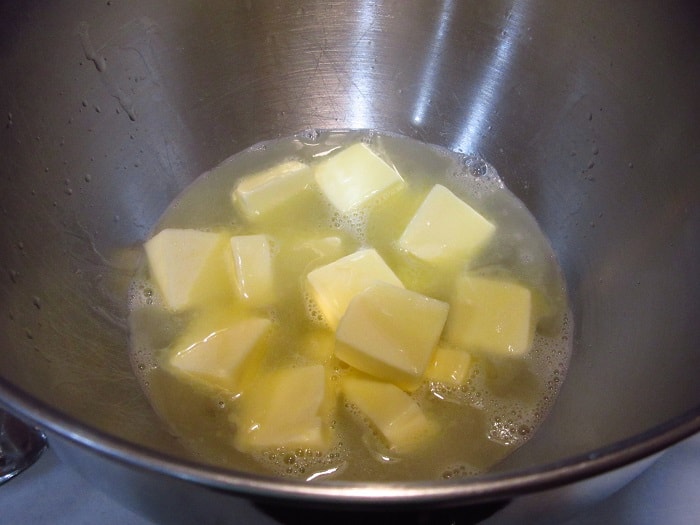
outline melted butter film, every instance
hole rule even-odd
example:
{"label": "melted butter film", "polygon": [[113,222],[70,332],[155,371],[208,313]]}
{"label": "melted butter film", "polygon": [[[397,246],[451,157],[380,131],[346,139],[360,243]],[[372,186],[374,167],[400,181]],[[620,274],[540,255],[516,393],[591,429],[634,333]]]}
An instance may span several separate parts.
{"label": "melted butter film", "polygon": [[[494,168],[483,161],[398,136],[368,131],[307,133],[260,144],[226,160],[200,177],[173,202],[154,229],[179,228],[218,233],[227,237],[266,234],[274,270],[274,300],[252,307],[238,296],[232,283],[216,271],[197,285],[227,292],[212,294],[212,300],[175,313],[167,307],[145,261],[133,281],[130,294],[130,348],[133,367],[153,408],[197,460],[229,468],[302,479],[417,480],[463,477],[484,472],[531,438],[550,408],[565,375],[571,351],[572,330],[564,281],[550,244],[525,206],[505,187]],[[397,452],[365,415],[342,395],[343,378],[357,373],[334,355],[335,337],[305,286],[306,274],[347,254],[369,248],[376,249],[406,288],[449,303],[456,279],[466,271],[517,282],[531,290],[536,323],[530,351],[518,358],[470,351],[466,379],[460,384],[425,379],[409,396],[439,432],[409,451]],[[402,177],[405,184],[346,212],[339,212],[314,184],[253,220],[234,205],[230,196],[241,179],[282,163],[315,166],[355,143],[365,143]],[[262,384],[257,380],[281,369],[320,365],[327,371],[329,442],[323,446],[296,447],[285,446],[242,452],[235,447],[235,435],[242,430],[238,417],[247,396]],[[474,258],[443,261],[439,268],[407,254],[398,245],[398,239],[434,184],[443,185],[497,227],[492,238]],[[272,327],[257,342],[262,348],[245,368],[245,386],[237,390],[176,373],[166,363],[182,340],[200,341],[219,327],[229,326],[252,315],[269,320]],[[301,409],[302,400],[290,399],[290,410]],[[288,185],[299,189],[299,179]]]}

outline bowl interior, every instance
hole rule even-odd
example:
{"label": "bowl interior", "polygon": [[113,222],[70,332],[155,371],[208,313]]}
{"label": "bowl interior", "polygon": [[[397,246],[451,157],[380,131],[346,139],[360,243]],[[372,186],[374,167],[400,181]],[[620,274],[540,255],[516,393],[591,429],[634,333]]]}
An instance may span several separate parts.
{"label": "bowl interior", "polygon": [[[71,419],[70,430],[120,438],[136,446],[176,456],[182,452],[153,416],[130,369],[126,348],[125,291],[139,246],[169,202],[199,174],[253,143],[311,128],[373,128],[402,134],[488,159],[531,210],[551,240],[567,277],[576,326],[574,355],[560,397],[536,437],[498,468],[505,474],[590,453],[669,423],[690,432],[698,427],[699,324],[694,311],[700,295],[697,261],[700,256],[699,99],[698,8],[691,2],[477,2],[347,2],[333,3],[265,1],[77,2],[69,9],[36,1],[0,6],[0,204],[4,219],[0,228],[0,386],[9,404],[40,419],[39,405]],[[49,422],[61,431],[60,417]]]}

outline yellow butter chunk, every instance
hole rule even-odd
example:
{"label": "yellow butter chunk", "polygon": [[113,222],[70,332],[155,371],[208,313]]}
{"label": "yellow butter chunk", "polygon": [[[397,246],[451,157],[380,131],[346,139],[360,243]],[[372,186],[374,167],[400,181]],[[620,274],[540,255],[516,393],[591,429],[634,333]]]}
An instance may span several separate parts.
{"label": "yellow butter chunk", "polygon": [[350,303],[336,330],[336,357],[356,368],[375,377],[391,382],[406,390],[413,390],[419,386],[440,336],[448,314],[448,304],[413,291],[378,281],[355,296]]}
{"label": "yellow butter chunk", "polygon": [[445,339],[450,343],[465,350],[500,355],[522,355],[528,352],[533,340],[534,326],[532,315],[532,295],[529,289],[514,282],[477,276],[463,275],[456,282],[450,306],[451,306],[445,330]]}
{"label": "yellow butter chunk", "polygon": [[281,447],[301,447],[324,451],[329,448],[332,438],[330,423],[333,404],[329,392],[327,377],[324,366],[319,364],[301,367],[275,370],[259,380],[254,386],[243,394],[240,409],[234,417],[237,427],[235,438],[235,446],[240,450],[246,452]]}
{"label": "yellow butter chunk", "polygon": [[312,262],[321,260],[322,261],[335,260],[342,256],[344,248],[342,239],[337,236],[324,236],[326,237],[309,238],[299,241],[293,249],[299,255]]}
{"label": "yellow butter chunk", "polygon": [[151,275],[162,295],[167,307],[178,312],[228,291],[221,289],[221,282],[227,283],[224,254],[226,237],[220,234],[189,229],[164,229],[147,241],[144,245]]}
{"label": "yellow butter chunk", "polygon": [[471,364],[471,358],[470,354],[461,349],[450,348],[440,344],[436,348],[433,360],[426,370],[425,375],[426,379],[443,383],[450,385],[458,386],[465,383],[469,375]]}
{"label": "yellow butter chunk", "polygon": [[476,211],[442,185],[436,184],[428,194],[408,224],[399,240],[400,248],[427,262],[432,262],[459,257],[468,257],[476,253],[492,236],[496,228]]}
{"label": "yellow butter chunk", "polygon": [[243,378],[248,364],[261,339],[269,330],[271,326],[271,321],[264,318],[248,318],[237,321],[229,327],[212,332],[205,337],[192,343],[176,344],[169,357],[168,364],[173,368],[211,385],[221,387],[233,393],[240,393],[243,386]]}
{"label": "yellow butter chunk", "polygon": [[343,150],[317,165],[315,171],[315,179],[322,192],[333,205],[342,213],[346,213],[374,198],[403,187],[405,183],[400,174],[380,158],[366,145],[362,143],[357,143]]}
{"label": "yellow butter chunk", "polygon": [[353,405],[376,427],[387,442],[390,449],[399,452],[405,452],[415,448],[436,434],[436,427],[425,415],[421,408],[410,396],[394,385],[389,383],[369,379],[347,376],[342,379],[342,391],[347,402]]}
{"label": "yellow butter chunk", "polygon": [[386,282],[403,288],[402,283],[375,249],[362,249],[328,264],[319,267],[307,274],[306,284],[308,293],[315,303],[329,326],[334,330],[353,297],[376,281]]}
{"label": "yellow butter chunk", "polygon": [[230,273],[240,297],[253,306],[266,306],[275,300],[272,256],[269,237],[263,234],[234,236],[230,240],[232,258],[231,269]]}
{"label": "yellow butter chunk", "polygon": [[305,275],[309,272],[318,267],[336,260],[343,256],[348,254],[351,250],[346,247],[347,242],[340,237],[335,235],[319,237],[311,237],[304,235],[299,238],[294,244],[290,255],[285,262],[288,268],[296,262],[299,274]]}
{"label": "yellow butter chunk", "polygon": [[234,203],[249,220],[253,220],[263,215],[296,197],[314,183],[311,168],[307,165],[299,161],[287,161],[272,167],[266,170],[246,177],[237,184],[232,196]]}

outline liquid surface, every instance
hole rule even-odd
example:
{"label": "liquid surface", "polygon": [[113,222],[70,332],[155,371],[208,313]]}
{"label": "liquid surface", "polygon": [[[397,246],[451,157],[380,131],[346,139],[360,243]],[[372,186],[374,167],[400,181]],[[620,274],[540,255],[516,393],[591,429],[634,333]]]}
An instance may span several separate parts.
{"label": "liquid surface", "polygon": [[[376,249],[408,289],[448,302],[455,277],[467,269],[491,275],[506,275],[532,290],[539,318],[531,350],[520,358],[504,358],[473,354],[468,378],[460,387],[426,380],[410,396],[440,429],[438,435],[410,454],[394,454],[361,415],[339,397],[331,422],[335,437],[329,450],[275,448],[251,454],[239,452],[233,444],[236,428],[230,421],[240,399],[226,390],[183,379],[163,366],[173,344],[202,316],[217,316],[220,311],[243,312],[248,308],[232,295],[193,312],[173,313],[165,305],[145,263],[135,278],[130,295],[131,356],[135,371],[154,409],[198,460],[224,467],[302,479],[417,480],[460,477],[478,474],[491,467],[532,437],[558,392],[569,362],[572,329],[563,279],[551,247],[525,206],[505,188],[495,169],[481,159],[461,155],[402,137],[372,132],[311,132],[260,144],[234,156],[196,180],[166,211],[153,233],[169,228],[186,228],[237,235],[266,233],[272,237],[278,299],[263,312],[274,324],[273,334],[267,341],[261,368],[267,370],[315,363],[317,349],[309,347],[307,333],[325,330],[303,293],[303,281],[309,270],[308,255],[299,255],[305,238],[331,236],[341,238],[347,253],[368,246]],[[319,191],[311,191],[251,224],[232,205],[231,194],[240,179],[284,161],[297,160],[313,165],[346,146],[362,140],[405,178],[406,188],[368,206],[346,214],[336,211]],[[495,236],[473,260],[456,262],[436,273],[429,265],[408,262],[395,243],[427,193],[439,182],[497,226]],[[346,374],[348,366],[334,358],[326,361],[334,381]]]}

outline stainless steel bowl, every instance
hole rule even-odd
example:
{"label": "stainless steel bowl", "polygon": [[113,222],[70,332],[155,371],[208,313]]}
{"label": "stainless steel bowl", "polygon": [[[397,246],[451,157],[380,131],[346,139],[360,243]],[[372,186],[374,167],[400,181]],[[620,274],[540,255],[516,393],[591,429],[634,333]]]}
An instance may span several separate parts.
{"label": "stainless steel bowl", "polygon": [[[168,500],[184,516],[201,509],[224,509],[237,495],[257,501],[326,507],[461,506],[501,500],[590,478],[649,456],[700,429],[699,344],[700,176],[700,99],[699,10],[697,2],[640,0],[536,1],[239,1],[74,1],[62,3],[0,2],[0,305],[0,399],[12,410],[45,428],[58,451],[99,485],[144,512],[156,515]],[[147,405],[130,370],[126,349],[124,284],[133,265],[128,248],[141,242],[166,206],[195,176],[252,143],[312,128],[377,128],[486,157],[541,222],[564,266],[575,314],[575,353],[560,398],[536,437],[492,473],[464,481],[405,484],[295,483],[212,468],[181,457],[178,443],[163,430]]]}

